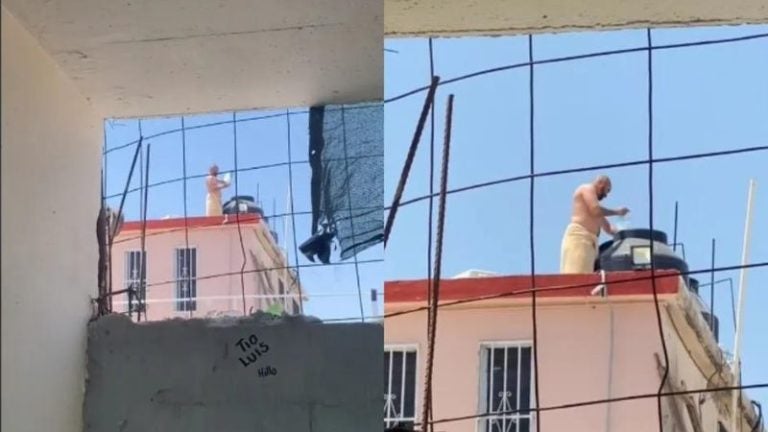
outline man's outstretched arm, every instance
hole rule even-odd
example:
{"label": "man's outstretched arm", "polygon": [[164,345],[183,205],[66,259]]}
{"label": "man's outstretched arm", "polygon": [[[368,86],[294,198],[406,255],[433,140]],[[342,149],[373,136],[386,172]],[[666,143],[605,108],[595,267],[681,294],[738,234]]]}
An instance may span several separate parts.
{"label": "man's outstretched arm", "polygon": [[629,212],[629,208],[623,207],[616,209],[611,209],[600,206],[595,190],[591,187],[585,187],[582,191],[583,197],[589,209],[590,213],[597,217],[624,216]]}
{"label": "man's outstretched arm", "polygon": [[609,209],[604,207],[600,207],[603,216],[609,217],[610,216],[622,216],[626,215],[629,211],[629,209],[625,207],[621,207],[617,209]]}

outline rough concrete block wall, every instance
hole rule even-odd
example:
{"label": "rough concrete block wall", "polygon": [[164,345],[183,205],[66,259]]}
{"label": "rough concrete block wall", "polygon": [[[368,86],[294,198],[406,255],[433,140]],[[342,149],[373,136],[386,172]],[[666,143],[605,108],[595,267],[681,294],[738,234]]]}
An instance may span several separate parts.
{"label": "rough concrete block wall", "polygon": [[383,327],[376,324],[324,324],[300,318],[271,319],[262,316],[235,321],[209,320],[174,320],[136,325],[123,315],[106,317],[90,324],[88,340],[88,376],[84,412],[85,432],[257,431],[262,432],[356,432],[381,430],[383,422],[382,413]]}

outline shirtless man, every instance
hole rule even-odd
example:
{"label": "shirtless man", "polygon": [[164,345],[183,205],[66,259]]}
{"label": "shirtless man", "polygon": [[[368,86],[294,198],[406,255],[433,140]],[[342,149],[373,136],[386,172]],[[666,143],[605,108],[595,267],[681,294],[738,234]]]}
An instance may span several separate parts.
{"label": "shirtless man", "polygon": [[609,195],[611,188],[611,181],[608,176],[600,175],[593,182],[579,186],[574,193],[571,219],[563,237],[561,248],[561,273],[592,273],[594,269],[594,264],[598,251],[597,243],[601,228],[609,235],[614,235],[617,229],[608,222],[607,217],[614,216],[624,216],[629,212],[629,208],[609,209],[601,206],[600,201]]}
{"label": "shirtless man", "polygon": [[206,179],[207,194],[206,199],[206,216],[222,216],[222,211],[221,190],[229,186],[228,182],[218,179],[218,174],[219,170],[217,165],[213,164],[209,169],[209,175]]}

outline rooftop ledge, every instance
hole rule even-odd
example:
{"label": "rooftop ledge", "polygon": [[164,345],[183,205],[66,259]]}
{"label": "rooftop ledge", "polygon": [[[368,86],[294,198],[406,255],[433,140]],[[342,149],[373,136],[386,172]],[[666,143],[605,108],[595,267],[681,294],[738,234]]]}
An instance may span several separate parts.
{"label": "rooftop ledge", "polygon": [[[505,276],[452,279],[442,279],[440,285],[440,300],[445,302],[475,299],[482,302],[495,301],[513,301],[526,300],[532,296],[532,277],[528,275],[511,275]],[[599,273],[592,274],[544,274],[535,276],[537,298],[571,300],[594,297],[593,290],[603,282]],[[641,297],[653,295],[654,289],[650,271],[605,272],[605,282],[608,286],[607,296]],[[386,282],[384,300],[387,306],[409,303],[426,303],[428,296],[428,279],[417,280],[395,281]],[[656,272],[656,294],[668,297],[676,295],[684,285],[678,271],[670,270],[660,270]]]}
{"label": "rooftop ledge", "polygon": [[[146,220],[146,231],[158,230],[193,228],[197,228],[221,226],[237,226],[238,222],[237,214],[221,216],[203,216],[183,218],[184,217]],[[246,214],[240,213],[239,218],[239,224],[256,224],[261,222],[261,217],[257,214],[250,213]],[[122,224],[121,232],[142,230],[142,221],[129,221]]]}

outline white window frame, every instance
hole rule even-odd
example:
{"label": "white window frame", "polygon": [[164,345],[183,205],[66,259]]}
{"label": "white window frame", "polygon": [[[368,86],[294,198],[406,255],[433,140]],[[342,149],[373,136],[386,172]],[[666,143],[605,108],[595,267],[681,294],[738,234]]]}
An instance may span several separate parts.
{"label": "white window frame", "polygon": [[[177,312],[193,312],[197,311],[197,297],[198,261],[198,249],[196,245],[190,245],[189,246],[183,245],[175,247],[173,252],[174,272],[174,297],[176,301],[174,305],[174,310]],[[194,263],[195,273],[194,277],[187,277],[187,282],[194,282],[194,295],[187,298],[180,297],[181,290],[179,284],[184,281],[180,277],[179,270],[179,250],[195,250],[195,258]],[[188,306],[182,307],[181,305],[188,301]]]}
{"label": "white window frame", "polygon": [[[385,344],[384,349],[384,353],[389,354],[389,365],[385,365],[386,370],[388,370],[388,382],[385,389],[384,400],[384,428],[391,427],[400,422],[409,422],[418,423],[420,405],[419,402],[419,391],[420,379],[419,381],[420,352],[418,344]],[[413,417],[403,417],[400,415],[391,417],[388,412],[391,401],[391,396],[390,391],[393,378],[392,371],[393,359],[392,352],[415,353],[416,359],[415,359],[414,386],[414,413]],[[403,394],[399,395],[400,401],[399,413],[404,413],[404,399]],[[405,387],[405,370],[403,367],[403,374],[401,378],[401,392]],[[405,362],[405,354],[402,361]]]}
{"label": "white window frame", "polygon": [[[134,307],[138,309],[138,300],[143,293],[142,302],[145,306],[146,298],[146,279],[144,282],[144,287],[141,286],[141,279],[142,265],[145,266],[144,271],[145,278],[147,277],[148,259],[147,260],[148,251],[144,250],[142,255],[142,250],[138,249],[124,251],[124,271],[123,288],[127,290],[134,286],[136,287],[136,297],[131,299],[131,293],[127,291],[128,301],[128,308]],[[134,278],[132,274],[132,269],[130,266],[131,261],[130,256],[135,253],[141,261],[143,254],[143,262],[140,263],[138,268],[139,274]]]}
{"label": "white window frame", "polygon": [[[483,415],[489,412],[487,408],[488,400],[487,375],[488,377],[486,350],[501,348],[529,348],[531,352],[531,358],[529,392],[529,404],[531,409],[535,408],[535,355],[532,340],[513,340],[509,341],[481,341],[479,345],[478,356],[478,414]],[[491,415],[478,418],[475,427],[475,432],[492,432],[487,426],[492,421],[502,421],[502,432],[519,432],[519,422],[515,422],[516,419],[529,419],[529,431],[534,432],[536,411],[531,411],[527,414],[518,414],[495,416]],[[520,366],[521,356],[518,355],[517,382],[518,386],[516,399],[519,405],[520,397],[520,380],[521,370]],[[515,411],[518,406],[510,408]]]}

